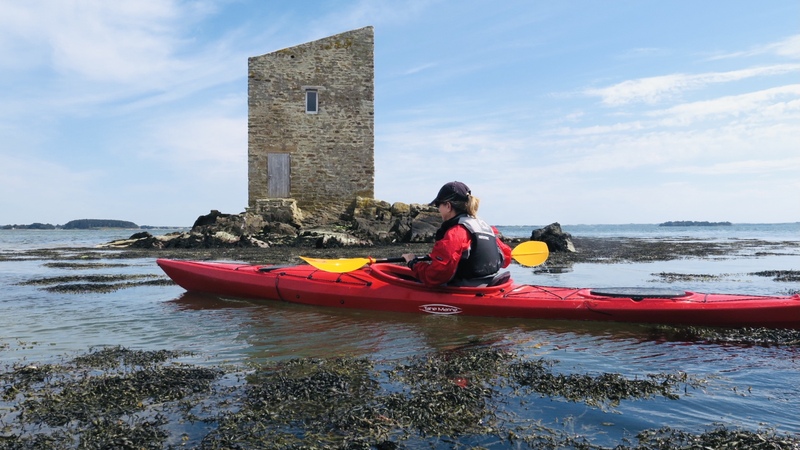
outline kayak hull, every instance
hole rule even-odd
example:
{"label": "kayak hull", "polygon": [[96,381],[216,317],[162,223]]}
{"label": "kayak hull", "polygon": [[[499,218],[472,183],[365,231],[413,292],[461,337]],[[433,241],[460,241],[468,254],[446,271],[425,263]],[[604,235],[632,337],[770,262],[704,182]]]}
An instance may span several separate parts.
{"label": "kayak hull", "polygon": [[444,315],[461,315],[539,319],[609,321],[726,327],[759,327],[800,329],[800,296],[761,296],[701,293],[652,289],[631,289],[612,292],[582,288],[556,287],[514,284],[511,280],[493,287],[446,287],[428,288],[415,281],[407,267],[389,264],[375,264],[344,274],[324,272],[307,265],[287,266],[262,266],[231,263],[187,261],[160,259],[156,262],[172,280],[188,291],[235,297],[283,301],[316,306]]}

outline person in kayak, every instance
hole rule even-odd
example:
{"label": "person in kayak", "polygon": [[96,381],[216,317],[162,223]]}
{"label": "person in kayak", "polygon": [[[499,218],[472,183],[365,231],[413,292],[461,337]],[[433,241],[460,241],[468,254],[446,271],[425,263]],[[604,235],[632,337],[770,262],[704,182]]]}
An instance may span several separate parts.
{"label": "person in kayak", "polygon": [[417,279],[427,286],[436,286],[445,284],[453,286],[476,286],[488,284],[501,268],[508,267],[511,261],[511,248],[499,239],[497,229],[490,226],[476,216],[480,200],[473,196],[467,185],[461,182],[454,181],[445,184],[439,191],[437,197],[429,204],[438,208],[443,221],[435,236],[435,243],[429,255],[431,261],[422,261],[413,254],[404,254],[403,257]]}

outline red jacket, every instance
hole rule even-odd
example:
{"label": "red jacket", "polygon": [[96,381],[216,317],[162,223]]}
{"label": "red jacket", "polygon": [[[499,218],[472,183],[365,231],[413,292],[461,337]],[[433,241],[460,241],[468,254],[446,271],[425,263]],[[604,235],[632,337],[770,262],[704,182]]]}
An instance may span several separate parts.
{"label": "red jacket", "polygon": [[[435,286],[444,284],[450,281],[455,274],[463,252],[469,248],[471,244],[470,232],[462,225],[457,225],[447,230],[443,238],[435,242],[430,253],[431,261],[414,264],[412,270],[417,278],[427,286]],[[511,248],[497,237],[497,243],[503,255],[503,268],[508,267],[511,261]],[[495,235],[499,234],[496,228],[492,226]]]}

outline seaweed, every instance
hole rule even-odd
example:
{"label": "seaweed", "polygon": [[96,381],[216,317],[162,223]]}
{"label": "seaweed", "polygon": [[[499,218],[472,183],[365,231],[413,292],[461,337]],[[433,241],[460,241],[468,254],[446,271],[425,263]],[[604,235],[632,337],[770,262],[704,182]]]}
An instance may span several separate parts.
{"label": "seaweed", "polygon": [[[518,400],[529,390],[555,400],[605,406],[633,399],[647,399],[657,396],[679,400],[678,386],[700,383],[681,373],[626,378],[619,374],[560,374],[553,371],[557,360],[528,360],[502,348],[478,346],[380,362],[364,358],[302,358],[251,367],[205,367],[174,363],[185,352],[165,350],[144,351],[115,347],[97,348],[59,364],[17,366],[0,373],[10,411],[0,419],[0,449],[153,449],[170,448],[225,449],[238,448],[283,449],[373,449],[482,447],[607,450],[590,441],[588,436],[571,435],[562,429],[552,429],[524,418],[521,422],[502,406]],[[753,448],[798,449],[800,439],[771,430],[741,430],[719,427],[699,433],[667,428],[640,431],[637,444],[620,443],[615,450],[643,450],[675,448]]]}
{"label": "seaweed", "polygon": [[771,270],[767,271],[762,271],[751,273],[751,275],[758,276],[767,277],[771,277],[773,281],[780,282],[800,282],[800,271],[794,270]]}
{"label": "seaweed", "polygon": [[[98,293],[109,293],[125,288],[145,286],[163,286],[174,285],[173,281],[163,276],[148,274],[129,274],[127,275],[96,275],[62,276],[37,278],[18,283],[22,285],[34,285],[45,286],[41,289],[51,292],[79,294],[91,292]],[[142,281],[131,281],[133,280],[144,280]]]}
{"label": "seaweed", "polygon": [[686,373],[668,374],[649,374],[643,379],[629,379],[615,373],[604,373],[596,376],[589,374],[555,374],[548,370],[551,362],[540,360],[515,363],[510,368],[510,375],[519,384],[546,396],[559,396],[571,401],[581,401],[593,406],[611,405],[616,406],[623,400],[637,398],[648,398],[659,395],[669,399],[678,399],[677,390],[681,384],[694,387],[700,386],[700,382],[691,380]]}
{"label": "seaweed", "polygon": [[786,435],[779,435],[773,430],[760,430],[755,432],[744,430],[730,430],[723,425],[715,429],[699,434],[690,433],[666,427],[655,430],[645,430],[637,435],[639,444],[631,450],[703,449],[727,449],[736,450],[740,449],[757,450],[797,450],[800,446],[800,439]]}
{"label": "seaweed", "polygon": [[800,345],[800,330],[788,329],[778,329],[758,327],[732,328],[718,328],[710,327],[655,325],[650,330],[650,339],[665,339],[674,341],[700,342],[733,345],[756,345],[765,347],[778,346],[796,347]]}

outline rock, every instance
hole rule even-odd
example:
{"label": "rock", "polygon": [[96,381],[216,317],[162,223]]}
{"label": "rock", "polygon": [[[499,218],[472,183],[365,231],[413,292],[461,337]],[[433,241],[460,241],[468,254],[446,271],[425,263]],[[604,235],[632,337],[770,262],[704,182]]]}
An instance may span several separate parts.
{"label": "rock", "polygon": [[295,199],[287,199],[279,198],[277,199],[265,199],[257,201],[255,209],[251,212],[256,215],[262,217],[265,222],[272,223],[281,223],[290,225],[296,229],[302,228],[305,218],[303,212],[297,206]]}
{"label": "rock", "polygon": [[294,227],[292,225],[278,222],[269,222],[262,228],[262,232],[269,235],[288,236],[295,236],[298,234],[298,230]]}
{"label": "rock", "polygon": [[127,239],[123,239],[112,241],[108,243],[99,245],[98,248],[163,248],[158,238],[152,235],[148,232],[140,232],[134,234]]}
{"label": "rock", "polygon": [[398,217],[405,216],[409,216],[411,212],[411,206],[405,203],[397,202],[391,205],[391,214]]}
{"label": "rock", "polygon": [[433,242],[437,230],[441,225],[442,220],[438,212],[430,211],[422,211],[414,217],[410,224],[410,231],[407,242],[413,242],[417,243],[428,242]]}
{"label": "rock", "polygon": [[223,214],[216,210],[211,210],[209,214],[204,216],[199,216],[194,223],[191,230],[205,226],[211,225],[216,223],[218,218],[222,218],[229,217],[229,214]]}
{"label": "rock", "polygon": [[243,247],[268,247],[273,245],[327,248],[354,246],[368,246],[403,243],[433,243],[435,233],[441,224],[441,218],[436,209],[428,205],[397,203],[392,204],[379,200],[358,197],[339,220],[314,226],[322,219],[310,216],[306,221],[308,228],[303,227],[303,215],[293,199],[274,199],[258,200],[257,208],[238,214],[226,214],[212,209],[207,215],[199,216],[189,232],[172,233],[164,236],[153,236],[146,232],[136,234],[127,239],[105,244],[110,248],[140,248],[163,249]]}
{"label": "rock", "polygon": [[371,241],[361,239],[346,233],[323,229],[314,229],[305,231],[298,237],[298,246],[305,246],[317,248],[334,248],[354,246],[358,246],[369,247],[374,245]]}
{"label": "rock", "polygon": [[261,240],[251,237],[249,239],[253,247],[264,248],[269,248],[270,244]]}
{"label": "rock", "polygon": [[350,232],[355,236],[361,239],[371,241],[375,243],[391,243],[396,241],[396,236],[391,236],[391,231],[395,223],[398,219],[393,217],[392,208],[388,202],[361,197],[357,197],[351,206],[346,212],[342,219],[350,222]]}
{"label": "rock", "polygon": [[395,221],[393,226],[389,231],[394,238],[393,243],[402,242],[400,243],[411,242],[411,225],[413,221],[411,217],[407,216],[401,216]]}
{"label": "rock", "polygon": [[213,238],[223,243],[234,244],[240,241],[240,237],[224,231],[219,231],[213,234]]}
{"label": "rock", "polygon": [[[242,233],[246,235],[256,235],[263,232],[264,230],[269,224],[263,216],[249,212],[243,214]],[[297,230],[290,226],[288,227],[292,228],[295,234]]]}
{"label": "rock", "polygon": [[[156,249],[216,248],[235,247],[256,247],[265,248],[269,247],[269,243],[253,236],[232,233],[220,230],[205,231],[207,232],[184,232],[172,233],[162,236],[153,236],[146,232],[133,234],[130,238],[110,242],[99,246],[103,248],[131,248]],[[200,226],[208,229],[208,224]]]}
{"label": "rock", "polygon": [[394,223],[391,219],[380,221],[376,220],[372,221],[364,218],[355,218],[353,224],[351,231],[354,235],[359,236],[364,239],[380,243],[391,243],[397,239],[391,233]]}
{"label": "rock", "polygon": [[370,198],[356,197],[352,205],[345,214],[345,220],[364,219],[371,221],[386,221],[391,219],[392,215],[391,205],[387,202]]}
{"label": "rock", "polygon": [[575,252],[576,250],[572,242],[572,238],[570,234],[563,231],[559,223],[556,222],[540,229],[533,230],[530,240],[541,241],[546,243],[550,252]]}
{"label": "rock", "polygon": [[390,205],[388,202],[358,197],[343,218],[351,222],[349,231],[355,236],[364,240],[371,241],[375,244],[390,244],[416,242],[432,242],[435,231],[441,223],[441,219],[437,212],[434,208],[424,205],[397,202]]}
{"label": "rock", "polygon": [[243,234],[244,228],[245,218],[244,214],[237,215],[233,214],[223,214],[216,210],[212,210],[208,215],[198,217],[190,231],[203,234],[208,233],[215,233],[219,231],[225,231],[231,234],[238,235]]}

